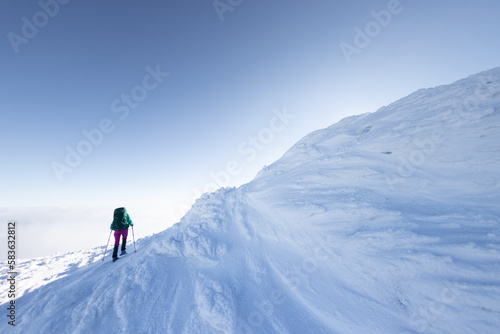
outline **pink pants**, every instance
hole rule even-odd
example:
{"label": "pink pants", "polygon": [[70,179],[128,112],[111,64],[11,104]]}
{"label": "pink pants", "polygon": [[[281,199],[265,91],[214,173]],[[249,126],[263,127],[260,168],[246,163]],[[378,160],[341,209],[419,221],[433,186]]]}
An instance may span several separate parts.
{"label": "pink pants", "polygon": [[114,232],[115,242],[115,246],[120,244],[120,236],[124,237],[123,238],[124,243],[125,243],[128,235],[128,229],[124,229],[122,230],[117,230]]}

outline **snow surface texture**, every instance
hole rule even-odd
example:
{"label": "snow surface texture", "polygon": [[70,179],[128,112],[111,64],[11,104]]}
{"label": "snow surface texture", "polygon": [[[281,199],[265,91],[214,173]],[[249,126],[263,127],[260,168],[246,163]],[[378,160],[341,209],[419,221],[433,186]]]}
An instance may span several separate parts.
{"label": "snow surface texture", "polygon": [[[179,223],[161,233],[138,241],[136,254],[129,244],[129,254],[113,264],[108,250],[106,262],[99,261],[103,248],[21,262],[18,289],[24,295],[17,300],[18,320],[14,330],[2,316],[0,332],[45,333],[499,333],[500,326],[500,67],[459,81],[450,85],[420,90],[374,113],[349,117],[330,127],[310,134],[295,145],[277,162],[263,169],[253,181],[236,189],[222,189],[199,199]],[[1,264],[1,309],[6,313],[6,263]]]}

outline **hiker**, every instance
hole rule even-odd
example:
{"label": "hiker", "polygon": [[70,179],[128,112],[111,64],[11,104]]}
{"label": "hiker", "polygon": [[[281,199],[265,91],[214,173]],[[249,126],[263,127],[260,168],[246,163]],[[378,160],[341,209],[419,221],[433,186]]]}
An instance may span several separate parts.
{"label": "hiker", "polygon": [[124,207],[114,209],[114,214],[113,221],[110,227],[114,231],[115,243],[112,257],[114,263],[118,258],[118,250],[120,242],[120,236],[122,237],[122,241],[121,254],[122,255],[126,254],[126,241],[128,234],[128,230],[129,226],[133,226],[132,220]]}

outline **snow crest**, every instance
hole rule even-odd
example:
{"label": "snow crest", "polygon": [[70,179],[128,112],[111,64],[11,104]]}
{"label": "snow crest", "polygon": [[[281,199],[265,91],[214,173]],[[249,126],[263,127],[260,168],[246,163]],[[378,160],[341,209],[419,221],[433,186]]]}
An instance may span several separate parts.
{"label": "snow crest", "polygon": [[[160,233],[137,241],[137,252],[127,255],[115,263],[99,261],[98,255],[103,249],[29,260],[20,264],[17,326],[9,329],[6,321],[0,323],[1,333],[11,330],[24,333],[496,333],[500,325],[500,67],[444,86],[420,90],[373,113],[349,117],[325,129],[313,132],[294,145],[282,158],[262,170],[253,181],[236,189],[223,189],[202,196],[178,224]],[[1,296],[5,298],[7,288],[3,282]],[[6,270],[2,269],[1,276],[5,283]],[[8,300],[1,299],[4,311]]]}

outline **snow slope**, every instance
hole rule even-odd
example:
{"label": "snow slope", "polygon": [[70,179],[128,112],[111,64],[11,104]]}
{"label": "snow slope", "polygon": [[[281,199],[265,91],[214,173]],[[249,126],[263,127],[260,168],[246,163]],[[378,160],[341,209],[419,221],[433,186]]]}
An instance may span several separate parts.
{"label": "snow slope", "polygon": [[[0,324],[0,332],[39,333],[498,333],[500,323],[500,67],[445,86],[420,90],[374,113],[349,117],[330,127],[310,134],[295,145],[278,161],[262,170],[252,182],[236,189],[224,189],[202,196],[179,223],[163,232],[138,241],[138,251],[111,264],[110,254],[104,263],[97,257],[103,248],[63,256],[25,261],[19,273],[19,289],[24,295],[17,300],[18,316],[16,329],[7,325],[5,318]],[[60,278],[53,272],[43,274],[43,269],[56,260],[69,263],[59,269],[66,274]],[[1,309],[5,312],[6,264],[2,263]]]}

